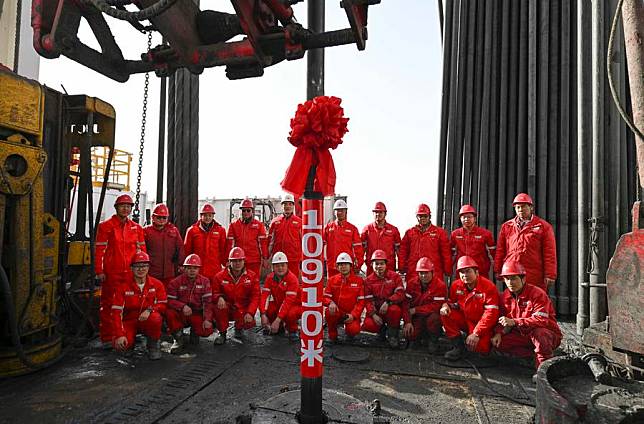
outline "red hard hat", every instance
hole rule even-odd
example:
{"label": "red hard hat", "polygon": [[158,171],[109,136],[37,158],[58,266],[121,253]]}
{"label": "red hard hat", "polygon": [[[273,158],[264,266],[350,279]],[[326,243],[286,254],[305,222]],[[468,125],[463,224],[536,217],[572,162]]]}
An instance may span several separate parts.
{"label": "red hard hat", "polygon": [[215,214],[215,210],[213,206],[209,203],[205,203],[202,207],[200,213],[200,214],[211,213]]}
{"label": "red hard hat", "polygon": [[517,275],[522,276],[527,275],[524,266],[519,262],[515,260],[507,260],[503,265],[502,270],[500,276],[505,277],[515,276]]}
{"label": "red hard hat", "polygon": [[422,203],[418,205],[416,213],[418,215],[430,215],[431,212],[429,206],[426,204]]}
{"label": "red hard hat", "polygon": [[229,260],[238,260],[245,259],[245,254],[242,248],[240,247],[235,247],[231,249],[231,250],[228,257]]}
{"label": "red hard hat", "polygon": [[374,251],[371,257],[371,261],[380,260],[388,261],[387,260],[387,255],[383,250],[379,249]]}
{"label": "red hard hat", "polygon": [[466,204],[461,207],[459,212],[459,216],[461,215],[470,213],[475,215],[476,216],[477,215],[477,211],[476,210],[472,205]]}
{"label": "red hard hat", "polygon": [[251,199],[245,198],[241,203],[240,209],[241,208],[249,208],[253,209],[254,207],[253,201]]}
{"label": "red hard hat", "polygon": [[385,204],[382,202],[376,202],[376,203],[373,209],[373,212],[387,212],[387,210]]}
{"label": "red hard hat", "polygon": [[114,205],[115,206],[122,204],[129,204],[133,206],[134,202],[131,196],[127,194],[124,194],[119,196],[116,198]]}
{"label": "red hard hat", "polygon": [[429,258],[425,257],[423,257],[418,260],[416,267],[416,271],[419,272],[433,272],[435,268],[434,265]]}
{"label": "red hard hat", "polygon": [[457,272],[463,269],[468,268],[474,268],[478,269],[479,267],[475,260],[472,257],[468,256],[463,256],[458,259],[456,270]]}
{"label": "red hard hat", "polygon": [[533,205],[533,201],[531,197],[528,194],[524,193],[521,193],[517,194],[513,201],[513,207],[517,204],[523,203],[531,205]]}
{"label": "red hard hat", "polygon": [[133,265],[137,263],[148,263],[150,262],[150,258],[148,254],[146,252],[142,251],[137,251],[139,252],[136,252],[131,261],[131,265]]}
{"label": "red hard hat", "polygon": [[156,205],[154,209],[152,214],[158,216],[163,217],[167,217],[169,216],[169,212],[168,208],[165,204],[161,203]]}
{"label": "red hard hat", "polygon": [[188,266],[199,267],[203,266],[200,258],[197,254],[191,254],[186,257],[184,261],[183,266]]}

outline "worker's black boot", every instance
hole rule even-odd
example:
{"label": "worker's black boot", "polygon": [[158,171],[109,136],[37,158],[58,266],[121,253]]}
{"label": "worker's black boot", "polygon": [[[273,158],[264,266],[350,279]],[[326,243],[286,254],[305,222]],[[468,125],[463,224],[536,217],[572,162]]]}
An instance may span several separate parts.
{"label": "worker's black boot", "polygon": [[178,353],[182,351],[184,347],[183,332],[184,331],[180,330],[172,334],[174,340],[173,344],[170,349],[171,354],[172,353]]}
{"label": "worker's black boot", "polygon": [[391,328],[387,327],[387,339],[388,345],[392,348],[397,348],[399,345],[399,328]]}
{"label": "worker's black boot", "polygon": [[227,331],[222,331],[224,332],[220,332],[214,340],[214,346],[221,345],[222,345],[226,342],[227,336]]}
{"label": "worker's black boot", "polygon": [[429,354],[435,354],[437,353],[439,348],[438,341],[438,336],[434,335],[429,335],[428,338],[427,350]]}
{"label": "worker's black boot", "polygon": [[453,348],[445,353],[444,358],[450,361],[455,361],[461,359],[465,351],[465,345],[463,340],[461,336],[457,336],[459,337],[451,338],[450,340],[452,344]]}
{"label": "worker's black boot", "polygon": [[161,359],[160,340],[153,340],[150,336],[146,337],[146,341],[149,359],[152,360],[157,360]]}
{"label": "worker's black boot", "polygon": [[194,329],[191,329],[191,331],[189,337],[189,344],[192,345],[199,345],[200,341],[200,336],[195,333]]}

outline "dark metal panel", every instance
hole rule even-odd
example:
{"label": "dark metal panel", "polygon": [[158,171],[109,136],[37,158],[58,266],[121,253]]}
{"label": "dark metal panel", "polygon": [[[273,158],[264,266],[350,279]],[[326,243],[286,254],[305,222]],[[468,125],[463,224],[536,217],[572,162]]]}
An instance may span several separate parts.
{"label": "dark metal panel", "polygon": [[569,102],[570,108],[568,125],[570,133],[570,141],[568,147],[568,152],[570,163],[570,182],[569,184],[571,196],[569,200],[569,205],[570,235],[569,240],[570,246],[569,250],[570,254],[569,263],[569,312],[572,316],[577,313],[578,295],[578,280],[579,276],[578,261],[578,256],[582,253],[578,241],[579,224],[578,219],[578,201],[579,197],[578,186],[578,177],[577,173],[578,165],[578,157],[577,152],[578,140],[578,136],[576,119],[578,115],[578,89],[577,68],[578,64],[577,57],[577,0],[572,0],[570,7],[570,17],[569,22],[571,39],[570,44],[570,97]]}

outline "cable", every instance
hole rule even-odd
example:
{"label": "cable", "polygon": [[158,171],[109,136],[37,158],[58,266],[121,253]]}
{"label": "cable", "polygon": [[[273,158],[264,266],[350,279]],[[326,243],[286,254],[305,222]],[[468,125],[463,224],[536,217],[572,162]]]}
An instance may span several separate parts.
{"label": "cable", "polygon": [[527,401],[515,398],[505,394],[495,389],[489,381],[479,370],[474,363],[467,359],[463,360],[468,363],[475,371],[481,379],[492,392],[506,399],[518,404],[526,406],[536,407],[535,403],[531,401]]}
{"label": "cable", "polygon": [[135,12],[125,10],[121,10],[112,6],[123,6],[132,2],[131,1],[115,0],[85,0],[83,1],[88,2],[102,12],[116,19],[127,21],[143,21],[159,15],[164,12],[175,4],[177,0],[160,0],[148,7]]}

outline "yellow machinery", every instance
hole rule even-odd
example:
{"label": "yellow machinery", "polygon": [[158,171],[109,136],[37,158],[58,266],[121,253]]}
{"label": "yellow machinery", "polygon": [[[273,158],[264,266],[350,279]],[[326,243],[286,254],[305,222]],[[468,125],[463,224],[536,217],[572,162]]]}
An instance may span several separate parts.
{"label": "yellow machinery", "polygon": [[[7,71],[0,70],[0,351],[0,376],[18,375],[43,367],[59,358],[62,352],[62,333],[85,325],[83,311],[69,294],[85,290],[94,294],[91,247],[95,225],[90,153],[93,146],[104,146],[113,152],[115,112],[109,104],[87,96],[68,96]],[[74,187],[73,178],[78,178],[77,223],[75,235],[64,231],[71,212],[70,196]],[[74,151],[79,153],[80,161],[75,172],[70,168]],[[78,322],[62,324],[62,315]],[[105,192],[105,183],[98,206],[99,214]],[[75,304],[76,315],[72,314],[70,304]],[[109,175],[110,153],[107,165]]]}

